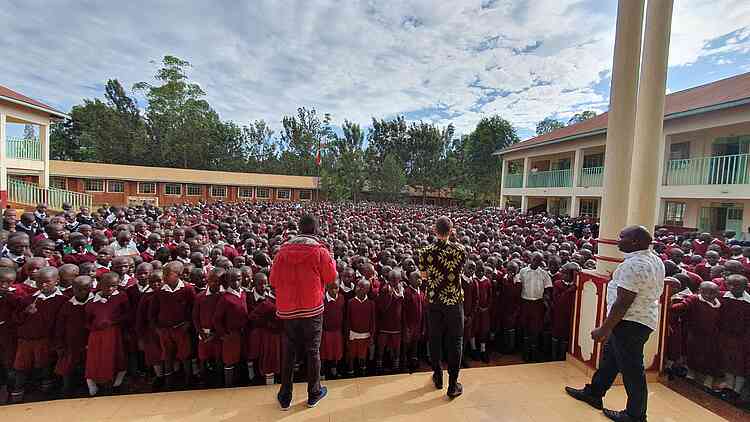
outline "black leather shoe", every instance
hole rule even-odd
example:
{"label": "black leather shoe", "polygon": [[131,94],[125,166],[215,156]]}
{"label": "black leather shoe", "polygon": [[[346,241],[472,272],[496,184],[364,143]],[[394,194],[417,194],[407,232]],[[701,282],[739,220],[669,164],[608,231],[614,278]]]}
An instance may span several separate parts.
{"label": "black leather shoe", "polygon": [[641,420],[636,419],[627,414],[625,411],[618,411],[607,409],[603,409],[603,414],[608,418],[616,422],[646,422],[645,418]]}
{"label": "black leather shoe", "polygon": [[438,372],[433,372],[432,380],[436,389],[441,390],[443,387],[443,378],[442,371]]}
{"label": "black leather shoe", "polygon": [[601,397],[595,397],[591,395],[584,389],[577,389],[570,387],[565,387],[565,390],[568,395],[578,400],[586,403],[598,410],[603,410],[603,401]]}
{"label": "black leather shoe", "polygon": [[455,399],[463,394],[463,387],[461,383],[457,382],[451,385],[450,385],[447,392],[447,396],[451,399]]}

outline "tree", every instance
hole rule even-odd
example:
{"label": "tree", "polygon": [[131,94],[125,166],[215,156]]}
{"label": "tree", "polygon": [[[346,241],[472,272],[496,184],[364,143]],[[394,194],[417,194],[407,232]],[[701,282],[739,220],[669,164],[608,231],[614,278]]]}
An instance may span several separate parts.
{"label": "tree", "polygon": [[374,177],[370,179],[372,184],[373,191],[377,193],[380,198],[384,200],[393,201],[398,200],[407,182],[407,178],[405,173],[403,164],[395,154],[389,153],[382,162],[379,173]]}
{"label": "tree", "polygon": [[597,116],[597,113],[595,111],[587,110],[582,112],[574,114],[568,121],[568,125],[576,124],[592,118]]}
{"label": "tree", "polygon": [[282,131],[280,135],[280,142],[282,146],[281,161],[285,164],[285,173],[292,174],[312,176],[317,174],[318,169],[315,162],[315,155],[319,148],[336,138],[330,125],[331,116],[327,114],[323,115],[322,121],[318,116],[315,110],[302,107],[297,110],[297,116],[284,116],[282,120]]}
{"label": "tree", "polygon": [[537,123],[536,128],[536,135],[542,135],[553,131],[561,128],[565,126],[563,123],[552,117],[549,116]]}
{"label": "tree", "polygon": [[36,139],[36,132],[34,126],[35,125],[28,124],[24,125],[24,130],[23,139],[29,140],[33,140]]}
{"label": "tree", "polygon": [[411,124],[408,131],[412,165],[407,174],[408,181],[412,186],[421,188],[422,197],[425,204],[428,192],[444,188],[446,180],[444,171],[447,152],[455,130],[451,124],[442,130],[435,124],[420,122]]}

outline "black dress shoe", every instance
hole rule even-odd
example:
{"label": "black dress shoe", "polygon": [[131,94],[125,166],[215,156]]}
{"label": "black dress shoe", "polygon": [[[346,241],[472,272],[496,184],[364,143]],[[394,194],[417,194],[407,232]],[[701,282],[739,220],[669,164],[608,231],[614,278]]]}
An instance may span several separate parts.
{"label": "black dress shoe", "polygon": [[454,399],[462,395],[463,393],[463,387],[461,383],[457,382],[448,387],[447,395],[450,399]]}
{"label": "black dress shoe", "polygon": [[616,422],[646,422],[645,418],[640,420],[634,418],[629,415],[624,411],[618,411],[607,409],[603,409],[603,414],[608,418]]}
{"label": "black dress shoe", "polygon": [[441,390],[443,387],[443,378],[442,371],[440,372],[433,372],[432,380],[436,389]]}
{"label": "black dress shoe", "polygon": [[601,397],[595,397],[590,394],[584,389],[577,389],[570,387],[565,387],[566,393],[577,400],[584,402],[588,404],[598,410],[603,410],[603,401]]}

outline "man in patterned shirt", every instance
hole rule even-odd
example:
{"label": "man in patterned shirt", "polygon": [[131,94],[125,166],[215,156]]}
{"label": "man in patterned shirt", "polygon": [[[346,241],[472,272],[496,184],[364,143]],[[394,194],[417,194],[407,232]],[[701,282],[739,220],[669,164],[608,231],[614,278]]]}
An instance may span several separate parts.
{"label": "man in patterned shirt", "polygon": [[433,381],[437,389],[443,389],[443,375],[441,366],[443,345],[446,344],[449,379],[448,398],[460,397],[464,387],[457,381],[462,357],[464,321],[463,306],[463,294],[460,275],[466,261],[466,253],[462,245],[448,240],[453,232],[453,224],[449,217],[443,216],[437,219],[434,229],[437,241],[420,252],[419,265],[422,277],[425,281],[428,307],[429,341],[433,367]]}

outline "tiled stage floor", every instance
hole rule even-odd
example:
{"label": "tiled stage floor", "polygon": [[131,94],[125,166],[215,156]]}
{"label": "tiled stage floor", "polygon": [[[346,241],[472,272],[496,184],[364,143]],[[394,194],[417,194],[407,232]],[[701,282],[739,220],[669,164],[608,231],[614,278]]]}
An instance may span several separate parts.
{"label": "tiled stage floor", "polygon": [[[444,391],[437,391],[432,387],[429,373],[365,378],[323,382],[329,389],[329,396],[316,409],[307,409],[304,405],[306,394],[304,385],[297,383],[292,410],[288,412],[280,412],[274,399],[278,386],[180,392],[55,401],[0,407],[0,422],[77,422],[100,421],[123,422],[169,422],[173,421],[210,422],[314,421],[319,422],[408,421],[445,422],[517,421],[521,422],[572,421],[592,422],[608,420],[598,412],[567,397],[562,389],[565,384],[581,386],[587,381],[578,369],[563,362],[470,369],[462,371],[461,379],[465,388],[464,396],[448,402]],[[724,420],[660,384],[649,384],[649,422],[707,422]],[[605,405],[617,409],[624,408],[625,394],[622,386],[614,388],[606,398]]]}

